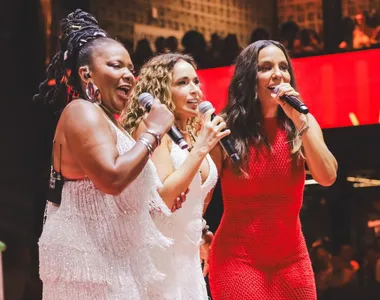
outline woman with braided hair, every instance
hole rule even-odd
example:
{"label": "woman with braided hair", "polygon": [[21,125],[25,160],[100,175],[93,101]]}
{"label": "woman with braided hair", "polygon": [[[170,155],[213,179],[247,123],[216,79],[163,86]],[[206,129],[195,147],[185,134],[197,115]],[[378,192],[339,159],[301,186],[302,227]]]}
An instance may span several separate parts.
{"label": "woman with braided hair", "polygon": [[118,42],[110,38],[98,26],[96,19],[85,11],[77,10],[65,18],[61,23],[60,51],[55,55],[47,70],[48,78],[40,86],[40,91],[36,98],[63,108],[56,130],[53,144],[52,161],[46,220],[39,242],[40,276],[43,282],[43,299],[92,299],[147,299],[147,287],[159,282],[164,275],[157,270],[149,252],[156,248],[165,248],[172,243],[155,228],[150,212],[171,213],[156,191],[162,185],[149,157],[160,142],[161,137],[168,131],[173,122],[173,114],[157,101],[153,104],[150,114],[144,119],[147,129],[136,142],[125,132],[113,115],[118,113],[127,105],[135,86],[132,62],[126,49]]}

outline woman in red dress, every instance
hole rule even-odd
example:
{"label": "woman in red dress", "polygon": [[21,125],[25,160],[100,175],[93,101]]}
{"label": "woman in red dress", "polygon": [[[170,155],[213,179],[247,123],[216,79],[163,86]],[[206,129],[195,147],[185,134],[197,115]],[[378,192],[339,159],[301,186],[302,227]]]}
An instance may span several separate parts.
{"label": "woman in red dress", "polygon": [[[314,117],[310,114],[301,114],[279,98],[284,95],[301,97],[295,89],[296,85],[290,59],[284,47],[278,41],[256,41],[242,51],[237,59],[234,73],[229,89],[229,98],[224,113],[227,124],[241,159],[240,163],[234,165],[224,158],[221,148],[214,148],[213,157],[220,171],[221,182],[224,205],[224,214],[217,232],[214,238],[210,255],[210,283],[213,300],[316,300],[316,293],[313,272],[305,241],[301,229],[299,214],[302,202],[305,179],[305,161],[315,181],[324,186],[330,185],[336,180],[337,162],[324,143],[321,129]],[[278,92],[273,90],[278,85]]]}

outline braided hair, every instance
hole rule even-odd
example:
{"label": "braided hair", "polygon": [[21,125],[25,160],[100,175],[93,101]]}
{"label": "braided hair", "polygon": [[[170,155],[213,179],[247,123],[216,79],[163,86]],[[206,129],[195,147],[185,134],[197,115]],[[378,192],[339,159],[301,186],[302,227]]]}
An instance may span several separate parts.
{"label": "braided hair", "polygon": [[47,68],[47,78],[39,86],[39,93],[34,96],[34,101],[42,101],[55,107],[62,109],[74,98],[80,97],[85,98],[84,94],[81,87],[81,79],[78,73],[78,68],[91,63],[91,55],[95,46],[101,41],[109,38],[106,32],[99,28],[97,20],[90,14],[79,9],[77,9],[61,21],[60,25],[62,34],[59,40],[59,50],[52,59]]}

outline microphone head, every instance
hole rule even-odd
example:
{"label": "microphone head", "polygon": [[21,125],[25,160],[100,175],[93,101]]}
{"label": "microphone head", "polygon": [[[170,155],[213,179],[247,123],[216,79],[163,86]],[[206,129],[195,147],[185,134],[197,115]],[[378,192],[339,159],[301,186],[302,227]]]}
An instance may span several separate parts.
{"label": "microphone head", "polygon": [[213,105],[208,101],[203,101],[199,104],[198,108],[200,113],[203,115],[208,111],[213,108]]}
{"label": "microphone head", "polygon": [[138,102],[140,106],[145,108],[147,104],[153,104],[154,97],[149,93],[145,92],[141,94],[140,95],[138,98]]}
{"label": "microphone head", "polygon": [[183,139],[179,141],[178,145],[181,149],[186,150],[184,149],[188,149],[188,145],[186,141]]}

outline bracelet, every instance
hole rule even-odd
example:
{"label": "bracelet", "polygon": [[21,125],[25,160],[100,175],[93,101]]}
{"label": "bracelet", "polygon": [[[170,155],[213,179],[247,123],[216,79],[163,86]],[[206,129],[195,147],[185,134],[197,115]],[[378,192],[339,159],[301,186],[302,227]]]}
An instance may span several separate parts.
{"label": "bracelet", "polygon": [[203,235],[209,231],[208,228],[209,230],[209,226],[207,224],[205,219],[203,217],[202,219],[202,235]]}
{"label": "bracelet", "polygon": [[140,137],[140,139],[138,141],[144,144],[146,147],[148,151],[149,157],[151,157],[153,152],[153,148],[149,141],[146,139],[142,137]]}
{"label": "bracelet", "polygon": [[305,131],[310,127],[308,122],[307,122],[304,127],[299,130],[298,135],[298,136],[302,136]]}
{"label": "bracelet", "polygon": [[202,219],[202,244],[211,244],[211,243],[213,239],[213,234],[210,230],[209,232],[209,227],[206,222],[205,219]]}
{"label": "bracelet", "polygon": [[148,129],[145,131],[143,132],[146,133],[151,134],[155,139],[157,144],[157,148],[161,143],[161,140],[160,135],[156,132],[150,129]]}

